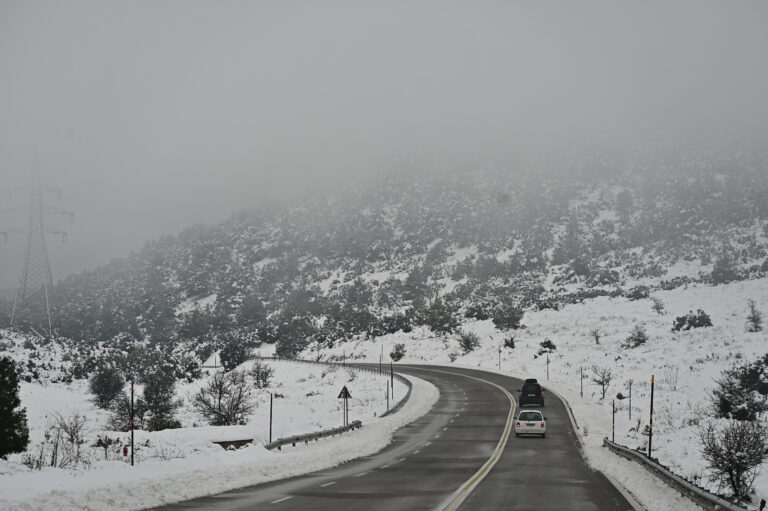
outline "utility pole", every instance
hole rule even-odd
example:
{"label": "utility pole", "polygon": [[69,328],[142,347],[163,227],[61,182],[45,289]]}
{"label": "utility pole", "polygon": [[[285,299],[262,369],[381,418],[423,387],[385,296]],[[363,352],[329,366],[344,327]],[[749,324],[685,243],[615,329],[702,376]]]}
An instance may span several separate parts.
{"label": "utility pole", "polygon": [[612,400],[612,442],[615,442],[615,400]]}
{"label": "utility pole", "polygon": [[502,349],[501,344],[499,344],[498,351],[498,369],[501,370],[501,357]]}
{"label": "utility pole", "polygon": [[549,353],[547,353],[546,360],[546,377],[548,381],[549,379],[549,363],[550,365],[549,357]]}
{"label": "utility pole", "polygon": [[633,380],[629,378],[629,397],[628,395],[629,401],[629,419],[631,422],[632,414],[632,388]]}
{"label": "utility pole", "polygon": [[[53,323],[51,308],[53,282],[46,242],[46,234],[60,235],[63,242],[67,242],[67,232],[47,226],[45,221],[46,215],[58,214],[68,216],[70,224],[74,221],[74,213],[47,205],[44,197],[46,193],[56,193],[57,198],[61,201],[62,190],[42,183],[40,178],[37,157],[35,153],[29,188],[17,189],[29,192],[28,210],[16,209],[10,210],[28,214],[27,227],[13,229],[2,233],[6,240],[9,233],[27,234],[24,259],[11,315],[11,326],[21,327],[41,336],[53,337]],[[12,197],[12,190],[9,190],[9,197]]]}
{"label": "utility pole", "polygon": [[583,366],[580,366],[580,397],[584,398],[583,397]]}
{"label": "utility pole", "polygon": [[131,466],[134,466],[134,413],[134,379],[132,375],[130,389],[131,387],[131,396],[130,419],[131,441]]}
{"label": "utility pole", "polygon": [[390,394],[389,383],[387,383],[386,388],[386,401],[387,403],[386,410],[389,410],[390,406],[389,405],[390,399],[389,401]]}
{"label": "utility pole", "polygon": [[271,444],[272,440],[273,418],[273,393],[270,393],[270,407],[269,428],[269,441]]}
{"label": "utility pole", "polygon": [[382,374],[383,355],[383,343],[382,343],[380,356],[379,363],[379,374]]}
{"label": "utility pole", "polygon": [[650,409],[650,415],[649,434],[648,453],[648,457],[652,459],[652,447],[653,427],[654,407],[653,409],[654,401],[654,387],[655,377],[656,376],[652,375],[651,380],[651,386]]}

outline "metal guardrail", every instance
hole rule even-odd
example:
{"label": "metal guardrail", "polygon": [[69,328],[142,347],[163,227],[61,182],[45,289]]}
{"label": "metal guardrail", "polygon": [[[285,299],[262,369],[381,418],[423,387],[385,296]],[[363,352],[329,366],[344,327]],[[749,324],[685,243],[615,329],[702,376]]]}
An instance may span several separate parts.
{"label": "metal guardrail", "polygon": [[305,434],[292,436],[278,439],[272,442],[265,444],[264,447],[269,450],[277,449],[280,450],[283,445],[291,444],[293,447],[298,443],[308,443],[323,438],[337,435],[345,432],[354,430],[362,427],[361,421],[357,420],[346,426]]}
{"label": "metal guardrail", "polygon": [[644,452],[640,452],[621,445],[604,438],[603,445],[616,454],[633,461],[639,462],[648,470],[673,488],[679,491],[682,495],[705,509],[715,511],[743,511],[749,508],[731,502],[719,496],[715,495],[674,473],[654,459],[647,457]]}

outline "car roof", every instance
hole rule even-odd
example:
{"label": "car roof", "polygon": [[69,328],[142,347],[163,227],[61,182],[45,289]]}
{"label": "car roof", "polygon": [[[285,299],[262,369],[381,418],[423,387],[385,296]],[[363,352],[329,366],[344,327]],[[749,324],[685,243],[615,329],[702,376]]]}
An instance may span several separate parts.
{"label": "car roof", "polygon": [[520,410],[520,412],[518,415],[518,416],[523,413],[533,412],[541,414],[543,417],[543,412],[539,410],[534,410],[527,409],[523,410]]}

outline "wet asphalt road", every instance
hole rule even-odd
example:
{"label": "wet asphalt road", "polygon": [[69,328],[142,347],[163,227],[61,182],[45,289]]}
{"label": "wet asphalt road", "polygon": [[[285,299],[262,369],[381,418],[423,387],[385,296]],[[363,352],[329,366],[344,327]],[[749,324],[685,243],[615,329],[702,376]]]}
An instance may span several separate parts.
{"label": "wet asphalt road", "polygon": [[[432,410],[415,422],[399,430],[390,445],[378,453],[326,470],[299,477],[258,485],[158,508],[164,510],[198,509],[233,510],[328,510],[425,510],[442,509],[456,491],[480,469],[493,454],[503,433],[510,409],[510,400],[504,392],[480,379],[502,386],[516,396],[521,384],[520,380],[476,370],[431,366],[398,366],[399,372],[416,376],[431,382],[440,389],[440,398]],[[461,504],[460,510],[573,510],[631,510],[631,506],[603,475],[590,469],[582,458],[576,437],[564,406],[554,395],[548,393],[544,413],[547,418],[547,437],[543,439],[510,435],[497,463]]]}

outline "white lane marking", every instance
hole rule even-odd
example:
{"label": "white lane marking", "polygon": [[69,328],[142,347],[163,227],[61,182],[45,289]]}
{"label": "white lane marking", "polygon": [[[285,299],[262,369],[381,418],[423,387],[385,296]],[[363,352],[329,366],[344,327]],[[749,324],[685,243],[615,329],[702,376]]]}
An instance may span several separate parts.
{"label": "white lane marking", "polygon": [[419,454],[420,450],[415,450],[413,454],[415,455]]}
{"label": "white lane marking", "polygon": [[450,422],[451,423],[453,423],[455,419],[451,419]]}
{"label": "white lane marking", "polygon": [[357,474],[352,477],[360,477],[364,476],[368,474],[368,472],[362,472],[364,473]]}
{"label": "white lane marking", "polygon": [[431,442],[427,442],[426,441],[425,446],[427,446],[431,445]]}
{"label": "white lane marking", "polygon": [[401,459],[400,459],[396,462],[398,463],[406,460],[408,458],[403,458]]}
{"label": "white lane marking", "polygon": [[440,434],[436,434],[434,438],[436,439],[440,437]]}
{"label": "white lane marking", "polygon": [[329,482],[321,485],[319,486],[324,487],[330,486],[336,484],[336,481],[331,481],[333,482]]}
{"label": "white lane marking", "polygon": [[385,469],[389,467],[391,465],[389,464],[382,466],[381,469]]}
{"label": "white lane marking", "polygon": [[292,496],[287,496],[280,499],[270,502],[272,504],[277,504],[293,498]]}

